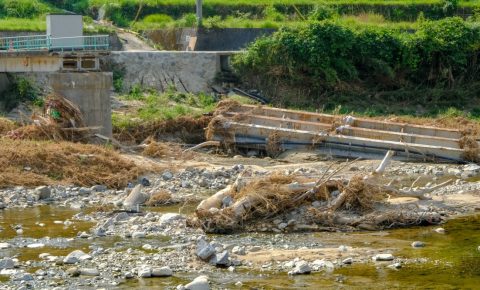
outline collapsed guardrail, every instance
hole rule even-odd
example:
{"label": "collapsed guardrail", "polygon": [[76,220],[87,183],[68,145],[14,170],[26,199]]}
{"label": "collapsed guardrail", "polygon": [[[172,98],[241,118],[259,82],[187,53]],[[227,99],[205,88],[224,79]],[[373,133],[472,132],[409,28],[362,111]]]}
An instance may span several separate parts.
{"label": "collapsed guardrail", "polygon": [[334,156],[351,157],[364,157],[368,158],[374,155],[382,155],[389,150],[394,151],[397,158],[412,159],[427,161],[452,161],[456,162],[477,161],[480,153],[477,137],[466,129],[464,133],[459,130],[376,120],[365,118],[357,118],[350,116],[339,116],[283,109],[264,106],[242,105],[231,102],[221,104],[207,130],[207,140],[212,141],[220,141],[223,145],[266,150],[269,155],[276,155],[283,151],[288,149],[309,148],[321,151]]}

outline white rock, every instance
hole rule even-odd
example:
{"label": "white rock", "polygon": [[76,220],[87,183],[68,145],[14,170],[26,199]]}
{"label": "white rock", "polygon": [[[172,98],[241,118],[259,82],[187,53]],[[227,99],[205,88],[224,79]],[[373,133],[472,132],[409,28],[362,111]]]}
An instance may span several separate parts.
{"label": "white rock", "polygon": [[163,225],[168,224],[176,220],[184,219],[185,218],[181,215],[176,213],[166,213],[161,216],[159,222],[160,220],[160,224]]}
{"label": "white rock", "polygon": [[375,255],[372,259],[375,261],[390,261],[394,260],[394,256],[391,254],[379,254]]}
{"label": "white rock", "polygon": [[28,245],[27,244],[27,248],[41,248],[45,246],[45,244],[41,243],[33,243]]}
{"label": "white rock", "polygon": [[51,255],[48,253],[42,253],[40,254],[39,255],[40,260],[41,259],[45,259],[49,256]]}
{"label": "white rock", "polygon": [[87,254],[80,250],[75,250],[66,256],[63,261],[66,264],[74,264],[80,262],[83,256],[87,255],[88,256]]}
{"label": "white rock", "polygon": [[89,276],[99,276],[100,274],[99,270],[95,268],[80,268],[79,271],[80,271],[80,275]]}
{"label": "white rock", "polygon": [[208,281],[208,277],[206,276],[200,276],[196,278],[191,282],[186,285],[185,284],[185,289],[192,290],[210,290],[210,287]]}
{"label": "white rock", "polygon": [[397,263],[399,262],[386,266],[389,268],[392,269],[400,269],[402,267],[401,264],[402,263]]}
{"label": "white rock", "polygon": [[344,245],[340,245],[338,248],[339,251],[342,252],[347,252],[348,251],[348,247]]}
{"label": "white rock", "polygon": [[155,277],[168,277],[173,275],[173,271],[167,266],[159,268],[153,268],[152,271],[152,276]]}
{"label": "white rock", "polygon": [[0,243],[0,249],[5,249],[10,247],[10,244],[8,243]]}
{"label": "white rock", "polygon": [[307,262],[305,261],[301,261],[295,264],[295,268],[291,271],[287,273],[290,275],[294,275],[309,274],[311,273],[311,268]]}
{"label": "white rock", "polygon": [[153,248],[153,246],[149,244],[144,244],[142,247],[142,249],[147,250],[152,250]]}
{"label": "white rock", "polygon": [[436,228],[435,231],[436,232],[440,234],[444,234],[445,233],[445,229],[443,228]]}
{"label": "white rock", "polygon": [[420,241],[415,241],[413,242],[412,242],[411,246],[414,248],[418,248],[425,247],[425,243],[424,243]]}
{"label": "white rock", "polygon": [[149,267],[143,267],[138,269],[138,276],[142,278],[148,278],[152,276],[152,269]]}
{"label": "white rock", "polygon": [[243,246],[234,246],[232,250],[232,253],[238,255],[243,255],[247,254],[245,252],[245,247]]}
{"label": "white rock", "polygon": [[144,238],[146,237],[146,233],[142,231],[136,231],[138,232],[134,232],[132,235],[132,238],[136,239],[139,238]]}
{"label": "white rock", "polygon": [[344,259],[342,262],[342,264],[352,264],[353,263],[353,259],[351,257]]}

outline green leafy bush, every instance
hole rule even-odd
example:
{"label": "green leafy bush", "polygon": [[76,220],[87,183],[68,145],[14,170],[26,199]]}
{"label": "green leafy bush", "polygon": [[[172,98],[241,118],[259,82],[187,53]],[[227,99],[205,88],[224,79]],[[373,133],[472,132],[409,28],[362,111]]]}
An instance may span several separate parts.
{"label": "green leafy bush", "polygon": [[314,21],[302,26],[293,28],[283,28],[270,37],[259,39],[249,47],[247,52],[234,59],[234,66],[242,73],[268,78],[281,78],[293,85],[298,84],[311,83],[322,88],[334,86],[344,81],[375,81],[377,86],[379,78],[401,81],[405,79],[412,83],[429,83],[433,85],[451,85],[457,80],[473,77],[467,73],[475,59],[475,54],[480,52],[480,30],[477,26],[456,17],[435,21],[424,21],[415,33],[407,33],[385,28],[349,26],[336,21]]}
{"label": "green leafy bush", "polygon": [[311,11],[308,17],[311,20],[320,21],[333,18],[335,16],[337,16],[337,13],[332,7],[320,4],[319,5],[315,5],[314,9]]}

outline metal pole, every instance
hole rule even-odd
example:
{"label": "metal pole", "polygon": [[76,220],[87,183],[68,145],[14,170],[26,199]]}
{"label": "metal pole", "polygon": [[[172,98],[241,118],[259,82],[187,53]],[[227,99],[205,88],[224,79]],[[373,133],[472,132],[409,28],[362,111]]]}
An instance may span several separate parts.
{"label": "metal pole", "polygon": [[196,12],[198,28],[202,26],[202,17],[203,19],[202,10],[203,0],[196,0]]}

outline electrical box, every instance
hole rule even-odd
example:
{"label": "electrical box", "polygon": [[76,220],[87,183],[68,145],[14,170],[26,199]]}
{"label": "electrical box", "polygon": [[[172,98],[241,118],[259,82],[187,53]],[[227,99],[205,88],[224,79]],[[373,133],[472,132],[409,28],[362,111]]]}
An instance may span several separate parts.
{"label": "electrical box", "polygon": [[82,15],[70,14],[48,14],[47,17],[47,36],[51,37],[52,45],[52,49],[59,48],[79,48],[83,47],[83,22]]}

